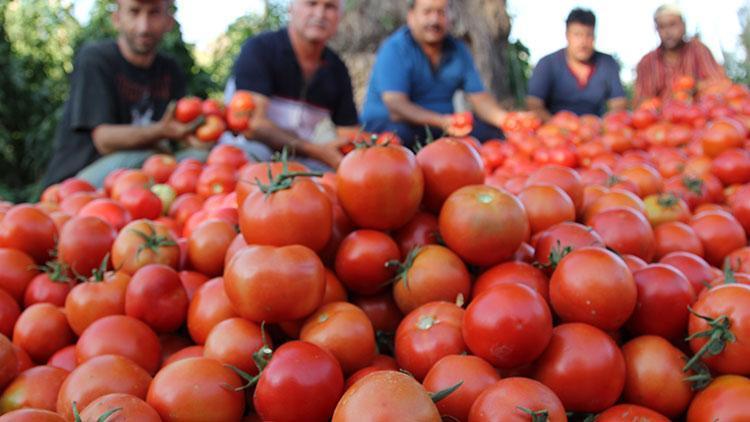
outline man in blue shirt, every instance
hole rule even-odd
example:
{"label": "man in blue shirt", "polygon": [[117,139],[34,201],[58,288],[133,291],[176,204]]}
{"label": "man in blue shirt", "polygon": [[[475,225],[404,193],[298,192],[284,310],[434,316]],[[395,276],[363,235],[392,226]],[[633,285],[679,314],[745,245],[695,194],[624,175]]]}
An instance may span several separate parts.
{"label": "man in blue shirt", "polygon": [[472,133],[480,139],[501,136],[498,130],[507,114],[485,90],[470,53],[464,44],[449,35],[448,0],[416,0],[409,2],[406,27],[402,27],[384,41],[377,54],[363,108],[361,119],[365,130],[371,132],[394,131],[407,146],[425,134],[425,124],[433,129],[433,134],[437,136],[451,126],[454,109],[452,99],[457,90],[463,90],[466,94],[468,101],[479,118],[491,126],[478,125],[486,133]]}
{"label": "man in blue shirt", "polygon": [[527,107],[543,120],[549,119],[551,115],[562,110],[572,111],[578,115],[588,114],[603,115],[607,109],[614,111],[624,110],[627,105],[625,93],[619,78],[619,66],[611,56],[594,50],[595,15],[590,11],[576,8],[570,12],[566,21],[566,31],[567,47],[544,57],[539,61],[528,84]]}

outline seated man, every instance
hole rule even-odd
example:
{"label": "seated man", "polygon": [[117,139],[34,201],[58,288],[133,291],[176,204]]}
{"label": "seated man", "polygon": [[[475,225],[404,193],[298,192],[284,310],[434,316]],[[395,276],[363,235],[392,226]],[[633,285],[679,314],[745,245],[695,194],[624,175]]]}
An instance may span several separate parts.
{"label": "seated man", "polygon": [[650,97],[667,97],[671,95],[674,81],[679,77],[688,76],[699,82],[726,78],[723,69],[714,59],[709,49],[696,38],[686,39],[686,31],[684,19],[679,8],[672,5],[663,5],[657,9],[654,15],[655,25],[661,41],[660,46],[643,57],[637,67],[637,77],[635,85],[635,105]]}
{"label": "seated man", "polygon": [[361,118],[365,130],[371,132],[391,131],[396,133],[407,146],[417,138],[423,138],[426,125],[434,129],[433,135],[438,136],[452,124],[453,95],[461,89],[467,94],[468,101],[479,118],[492,127],[484,126],[485,134],[474,132],[475,136],[481,140],[502,136],[498,129],[504,120],[506,113],[485,90],[470,53],[464,44],[448,34],[448,0],[417,0],[409,2],[406,27],[402,27],[384,41],[378,51],[370,80]]}
{"label": "seated man", "polygon": [[594,50],[595,15],[590,11],[576,8],[570,12],[566,20],[566,33],[567,47],[541,58],[537,64],[528,83],[527,107],[543,120],[549,119],[551,115],[562,110],[568,110],[578,115],[589,114],[600,116],[604,114],[607,108],[614,111],[624,110],[628,104],[619,76],[619,66],[611,56]]}
{"label": "seated man", "polygon": [[[356,133],[357,115],[349,73],[344,63],[326,44],[336,32],[342,11],[341,0],[294,0],[290,6],[289,26],[280,30],[262,33],[247,40],[243,45],[225,93],[229,99],[237,89],[251,91],[256,107],[248,129],[238,139],[224,138],[221,142],[234,143],[261,160],[269,159],[273,150],[279,150],[285,146],[303,157],[302,162],[315,169],[336,168],[342,157],[338,148],[347,136]],[[337,127],[337,132],[321,143],[312,140],[316,126],[328,116]]]}
{"label": "seated man", "polygon": [[118,0],[116,9],[112,15],[112,21],[118,32],[117,39],[85,45],[78,54],[72,75],[70,95],[65,105],[62,119],[56,131],[53,156],[43,180],[43,185],[47,186],[76,175],[97,186],[101,186],[107,174],[114,168],[139,167],[163,139],[187,140],[194,127],[176,122],[167,104],[185,94],[185,77],[174,61],[156,51],[163,37],[173,26],[172,0]]}

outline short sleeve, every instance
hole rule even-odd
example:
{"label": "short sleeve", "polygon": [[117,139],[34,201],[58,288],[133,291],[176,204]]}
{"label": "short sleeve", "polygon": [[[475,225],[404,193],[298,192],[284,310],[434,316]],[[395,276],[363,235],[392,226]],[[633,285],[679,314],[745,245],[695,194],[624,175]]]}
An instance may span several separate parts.
{"label": "short sleeve", "polygon": [[463,43],[459,42],[458,53],[460,56],[466,70],[463,89],[467,93],[472,94],[486,91],[472,56],[468,48]]}
{"label": "short sleeve", "polygon": [[338,126],[353,126],[358,124],[358,117],[356,107],[353,98],[353,92],[351,80],[349,73],[345,65],[341,62],[340,73],[341,94],[340,96],[335,110],[333,110],[331,118],[334,124]]}
{"label": "short sleeve", "polygon": [[608,63],[609,61],[607,77],[608,94],[607,99],[622,98],[627,96],[621,82],[620,77],[620,68],[617,62],[612,58],[608,56]]}
{"label": "short sleeve", "polygon": [[388,92],[398,92],[408,94],[410,90],[409,72],[410,68],[395,39],[390,38],[383,44],[378,52],[373,69],[373,79],[378,79],[381,93]]}
{"label": "short sleeve", "polygon": [[267,96],[272,95],[272,71],[270,68],[270,60],[267,58],[269,53],[259,38],[255,37],[245,42],[235,63],[234,70],[234,78],[237,90],[247,90]]}
{"label": "short sleeve", "polygon": [[115,84],[102,52],[94,48],[84,47],[80,52],[71,80],[71,87],[69,101],[71,113],[70,120],[70,129],[78,131],[91,131],[101,124],[116,123],[117,119],[116,105],[117,101],[117,96]]}
{"label": "short sleeve", "polygon": [[528,83],[528,95],[538,98],[546,102],[552,89],[553,75],[552,69],[551,56],[548,56],[541,59],[537,64],[533,71]]}

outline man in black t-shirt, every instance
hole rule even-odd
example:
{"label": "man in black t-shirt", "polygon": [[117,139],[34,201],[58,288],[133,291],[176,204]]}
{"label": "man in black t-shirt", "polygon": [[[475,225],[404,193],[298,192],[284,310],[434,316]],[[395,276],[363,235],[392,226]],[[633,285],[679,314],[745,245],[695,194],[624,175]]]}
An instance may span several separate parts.
{"label": "man in black t-shirt", "polygon": [[[342,0],[293,0],[290,6],[289,27],[276,31],[263,33],[247,40],[242,47],[226,90],[227,98],[236,90],[247,90],[252,92],[256,107],[249,129],[242,134],[245,138],[237,144],[252,153],[274,150],[287,146],[299,154],[335,169],[342,157],[337,147],[349,136],[356,133],[358,120],[349,73],[344,63],[326,44],[336,32],[342,11]],[[336,138],[323,143],[312,142],[314,128],[326,118],[330,118],[337,128]]]}
{"label": "man in black t-shirt", "polygon": [[112,21],[118,32],[117,39],[88,44],[81,48],[77,56],[71,80],[71,91],[55,136],[53,156],[43,180],[44,187],[76,175],[100,187],[106,175],[115,168],[138,167],[166,139],[190,142],[194,141],[190,134],[194,128],[176,121],[171,110],[167,110],[169,102],[185,95],[185,77],[173,60],[157,52],[158,46],[165,34],[173,28],[172,0],[117,0],[117,8],[112,15]]}

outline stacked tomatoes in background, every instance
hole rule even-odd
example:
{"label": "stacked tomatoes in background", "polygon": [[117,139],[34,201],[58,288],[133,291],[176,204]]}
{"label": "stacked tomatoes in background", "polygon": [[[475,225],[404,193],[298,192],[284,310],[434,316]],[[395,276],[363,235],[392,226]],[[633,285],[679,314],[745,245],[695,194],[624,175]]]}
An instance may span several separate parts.
{"label": "stacked tomatoes in background", "polygon": [[0,205],[0,414],[0,420],[96,420],[103,416],[143,421],[338,421],[543,421],[581,420],[597,414],[597,421],[741,421],[750,415],[750,161],[747,130],[750,123],[750,93],[740,86],[704,89],[696,100],[659,104],[652,100],[631,114],[615,114],[599,119],[561,113],[543,125],[529,114],[512,114],[505,125],[508,141],[479,144],[471,138],[441,138],[412,153],[390,135],[357,143],[335,173],[315,174],[292,159],[254,164],[235,146],[214,147],[206,163],[153,155],[140,170],[114,170],[100,191],[75,178],[48,188],[39,204]]}
{"label": "stacked tomatoes in background", "polygon": [[197,97],[184,97],[177,101],[174,112],[175,119],[182,123],[196,123],[195,136],[202,142],[211,143],[216,142],[225,131],[229,130],[236,133],[241,133],[248,129],[254,106],[251,92],[240,90],[235,93],[226,109],[222,103],[214,99],[201,100]]}

